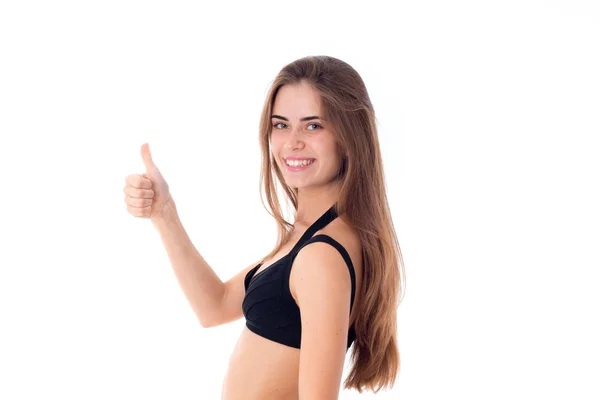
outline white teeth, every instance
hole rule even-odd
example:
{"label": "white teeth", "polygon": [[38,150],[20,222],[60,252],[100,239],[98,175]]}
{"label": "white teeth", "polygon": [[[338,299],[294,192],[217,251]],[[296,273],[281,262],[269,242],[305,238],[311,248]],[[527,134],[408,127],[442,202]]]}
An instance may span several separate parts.
{"label": "white teeth", "polygon": [[286,164],[290,166],[295,167],[303,166],[309,164],[310,164],[315,161],[313,160],[300,160],[302,161],[294,160],[286,160]]}

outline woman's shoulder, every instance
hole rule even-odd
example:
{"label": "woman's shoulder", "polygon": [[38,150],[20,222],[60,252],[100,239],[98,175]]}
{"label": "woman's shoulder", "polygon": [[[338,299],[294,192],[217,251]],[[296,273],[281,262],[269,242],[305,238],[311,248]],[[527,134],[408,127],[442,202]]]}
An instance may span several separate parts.
{"label": "woman's shoulder", "polygon": [[354,228],[340,218],[336,218],[336,219],[320,230],[316,232],[314,236],[322,234],[329,236],[343,246],[349,254],[356,269],[359,265],[362,257],[362,245],[358,234]]}

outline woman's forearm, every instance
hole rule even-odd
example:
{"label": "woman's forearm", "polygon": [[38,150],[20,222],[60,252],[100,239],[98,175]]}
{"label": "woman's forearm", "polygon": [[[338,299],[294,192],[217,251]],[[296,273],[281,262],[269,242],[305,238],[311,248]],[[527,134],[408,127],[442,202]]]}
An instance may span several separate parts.
{"label": "woman's forearm", "polygon": [[181,222],[174,204],[168,208],[160,219],[152,220],[154,227],[158,230],[176,276],[187,299],[203,327],[209,327],[212,321],[218,319],[225,288],[225,285],[197,250],[191,241]]}

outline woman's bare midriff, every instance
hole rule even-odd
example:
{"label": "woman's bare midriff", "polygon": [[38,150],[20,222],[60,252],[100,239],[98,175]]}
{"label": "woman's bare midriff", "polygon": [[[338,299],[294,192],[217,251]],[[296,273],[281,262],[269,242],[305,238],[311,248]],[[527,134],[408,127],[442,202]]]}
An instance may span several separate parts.
{"label": "woman's bare midriff", "polygon": [[[289,400],[298,399],[298,385],[300,354],[300,349],[288,346],[272,341],[254,333],[244,325],[243,330],[236,344],[229,361],[228,369],[222,385],[222,400]],[[357,289],[362,281],[362,261],[360,247],[357,241],[344,239],[348,234],[340,234],[340,230],[334,227],[342,221],[335,220],[322,230],[313,234],[325,233],[338,238],[350,254],[355,269]],[[293,234],[288,243],[281,248],[270,260],[265,262],[254,274],[261,272],[290,251],[303,233],[298,231],[297,235]],[[360,295],[358,290],[355,295],[355,301],[354,306],[360,302]],[[349,321],[354,321],[355,315],[354,309]]]}
{"label": "woman's bare midriff", "polygon": [[229,362],[228,370],[222,386],[222,400],[257,400],[268,399],[279,400],[298,399],[298,380],[300,353],[300,349],[287,346],[266,339],[252,332],[244,325],[242,333],[237,342]]}

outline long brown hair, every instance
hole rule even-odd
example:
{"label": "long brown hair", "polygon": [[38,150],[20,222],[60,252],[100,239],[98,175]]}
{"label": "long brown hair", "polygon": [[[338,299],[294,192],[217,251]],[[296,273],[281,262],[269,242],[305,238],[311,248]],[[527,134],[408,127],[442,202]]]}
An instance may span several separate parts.
{"label": "long brown hair", "polygon": [[[362,294],[355,322],[356,338],[351,352],[352,367],[344,383],[344,389],[355,389],[360,393],[365,389],[376,393],[382,388],[394,386],[400,367],[400,354],[397,341],[397,309],[404,296],[405,274],[402,256],[392,219],[386,193],[383,168],[374,109],[363,81],[355,69],[341,60],[328,56],[308,56],[287,64],[277,75],[271,85],[263,107],[259,130],[259,140],[262,156],[262,163],[259,188],[263,190],[269,206],[266,211],[277,220],[278,236],[276,247],[262,261],[272,258],[290,238],[293,225],[284,219],[277,192],[276,182],[282,187],[286,198],[298,209],[297,190],[286,185],[285,180],[271,155],[269,138],[272,130],[271,115],[276,94],[283,85],[292,85],[306,82],[319,93],[324,119],[335,136],[342,156],[342,165],[337,177],[341,182],[339,199],[336,203],[337,214],[356,231],[361,241],[364,272],[361,287],[356,289]],[[261,191],[261,202],[265,204]]]}

